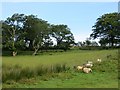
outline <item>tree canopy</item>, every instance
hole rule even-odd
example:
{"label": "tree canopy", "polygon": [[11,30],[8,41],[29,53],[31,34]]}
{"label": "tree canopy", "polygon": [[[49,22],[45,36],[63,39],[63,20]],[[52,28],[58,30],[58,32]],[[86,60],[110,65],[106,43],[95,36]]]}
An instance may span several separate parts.
{"label": "tree canopy", "polygon": [[73,35],[67,25],[52,25],[52,38],[53,36],[56,40],[58,48],[64,48],[65,49],[69,48],[70,44],[73,44],[74,43],[74,39]]}
{"label": "tree canopy", "polygon": [[93,27],[92,31],[93,31],[91,35],[89,36],[93,38],[93,39],[100,38],[100,41],[99,41],[101,45],[105,45],[109,44],[109,46],[120,45],[120,30],[119,32],[120,28],[120,15],[119,17],[120,14],[118,13],[108,13],[110,14],[105,14],[103,15],[99,18],[97,20],[94,26]]}
{"label": "tree canopy", "polygon": [[41,19],[34,15],[27,15],[15,13],[10,17],[9,17],[4,21],[2,21],[2,39],[3,49],[5,48],[9,50],[12,50],[14,55],[17,53],[17,50],[26,50],[24,49],[32,50],[34,51],[33,55],[35,55],[38,51],[39,50],[43,48],[47,49],[51,46],[53,45],[54,48],[52,37],[53,38],[55,38],[57,43],[57,48],[59,48],[65,50],[69,49],[70,44],[74,43],[74,37],[72,33],[68,27],[67,25],[52,25],[46,21]]}

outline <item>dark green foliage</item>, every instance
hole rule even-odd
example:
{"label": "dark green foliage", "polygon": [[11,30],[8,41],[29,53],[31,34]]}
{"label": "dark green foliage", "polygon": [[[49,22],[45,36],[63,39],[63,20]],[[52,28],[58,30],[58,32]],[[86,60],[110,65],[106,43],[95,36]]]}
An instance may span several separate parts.
{"label": "dark green foliage", "polygon": [[21,36],[23,35],[22,29],[23,25],[22,22],[23,24],[24,18],[24,14],[13,14],[12,16],[7,18],[6,20],[2,22],[2,43],[4,48],[8,48],[8,49],[13,51],[14,53],[17,49],[16,45],[17,47],[19,44],[19,46],[23,45],[24,42],[22,42],[23,40]]}
{"label": "dark green foliage", "polygon": [[74,37],[67,25],[60,24],[62,25],[51,25],[52,33],[52,37],[54,37],[56,39],[57,45],[56,47],[60,49],[63,49],[64,51],[68,50],[71,44],[74,44]]}
{"label": "dark green foliage", "polygon": [[119,23],[120,17],[119,15],[120,13],[108,13],[110,14],[105,14],[103,15],[99,18],[97,20],[95,24],[95,26],[94,24],[92,31],[94,32],[89,36],[92,37],[94,39],[99,38],[100,38],[99,44],[100,42],[101,46],[106,46],[108,43],[110,47],[111,46],[120,45],[120,31],[119,33],[120,27],[120,21]]}
{"label": "dark green foliage", "polygon": [[[74,37],[67,25],[51,25],[46,21],[41,19],[34,15],[27,15],[21,14],[15,13],[17,14],[13,14],[10,18],[9,16],[5,21],[1,21],[0,24],[4,24],[2,26],[2,42],[3,46],[2,49],[7,50],[14,52],[16,52],[20,50],[22,51],[25,50],[29,50],[34,51],[33,54],[33,55],[37,55],[39,50],[41,50],[42,52],[43,49],[47,51],[48,49],[52,47],[54,49],[63,49],[65,51],[69,49],[70,49],[70,44],[73,44],[74,42]],[[57,46],[53,46],[53,40],[50,38],[55,38],[57,42]],[[12,54],[7,53],[10,55],[12,55]],[[13,55],[14,57],[17,54]]]}

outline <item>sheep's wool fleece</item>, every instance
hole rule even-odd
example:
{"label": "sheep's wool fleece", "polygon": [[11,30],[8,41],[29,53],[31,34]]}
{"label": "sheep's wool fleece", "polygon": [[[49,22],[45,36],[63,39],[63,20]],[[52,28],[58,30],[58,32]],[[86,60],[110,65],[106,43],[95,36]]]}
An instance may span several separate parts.
{"label": "sheep's wool fleece", "polygon": [[77,66],[77,70],[82,70],[84,68],[81,66]]}
{"label": "sheep's wool fleece", "polygon": [[85,73],[89,73],[91,70],[92,72],[91,68],[83,68],[83,70]]}

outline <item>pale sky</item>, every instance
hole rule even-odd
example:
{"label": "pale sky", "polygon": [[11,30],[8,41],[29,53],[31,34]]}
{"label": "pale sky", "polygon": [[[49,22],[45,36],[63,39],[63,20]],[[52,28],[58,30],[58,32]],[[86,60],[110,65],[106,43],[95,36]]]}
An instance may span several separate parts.
{"label": "pale sky", "polygon": [[12,16],[15,12],[16,13],[22,14],[20,13],[27,15],[31,15],[29,14],[37,15],[39,19],[40,18],[47,21],[52,24],[63,24],[68,25],[68,26],[73,34],[76,42],[80,41],[84,41],[92,32],[92,27],[95,23],[97,18],[98,18],[102,15],[108,13],[118,12],[118,2],[2,2],[2,18],[0,19],[4,20],[8,17]]}

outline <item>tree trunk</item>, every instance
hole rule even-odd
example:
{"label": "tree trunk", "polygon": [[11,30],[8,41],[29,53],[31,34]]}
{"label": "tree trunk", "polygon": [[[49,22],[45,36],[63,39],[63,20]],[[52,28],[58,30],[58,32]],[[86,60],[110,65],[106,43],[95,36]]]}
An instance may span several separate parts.
{"label": "tree trunk", "polygon": [[112,36],[111,39],[111,45],[113,48],[114,44],[114,36]]}
{"label": "tree trunk", "polygon": [[15,56],[16,56],[17,52],[14,50],[16,49],[15,46],[15,39],[14,41],[15,37],[16,26],[14,30],[13,28],[12,40],[12,51],[13,49],[12,55]]}
{"label": "tree trunk", "polygon": [[114,45],[113,41],[111,46],[113,47]]}
{"label": "tree trunk", "polygon": [[14,51],[12,52],[13,56],[16,56],[18,54],[16,53],[18,52]]}
{"label": "tree trunk", "polygon": [[34,57],[37,53],[38,49],[35,49],[34,54],[33,52]]}
{"label": "tree trunk", "polygon": [[33,41],[34,40],[30,40],[29,47],[30,50],[33,50],[33,43],[32,45]]}

